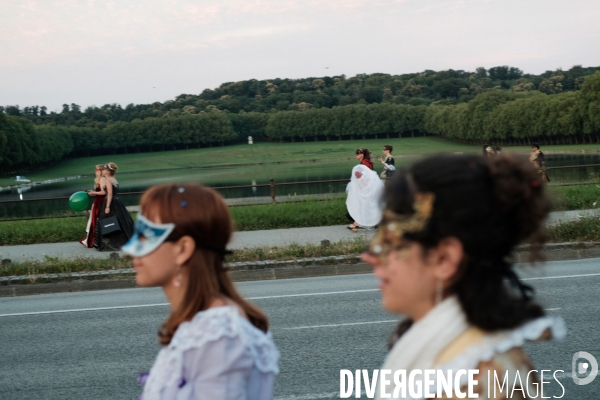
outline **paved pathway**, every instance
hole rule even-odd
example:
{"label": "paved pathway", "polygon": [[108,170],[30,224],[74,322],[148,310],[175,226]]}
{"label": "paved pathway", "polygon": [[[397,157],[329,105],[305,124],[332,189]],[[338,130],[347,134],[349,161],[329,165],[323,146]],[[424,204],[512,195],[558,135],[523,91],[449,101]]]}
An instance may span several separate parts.
{"label": "paved pathway", "polygon": [[[236,232],[229,247],[231,249],[283,246],[294,244],[302,245],[311,244],[320,244],[322,240],[329,240],[330,242],[349,241],[359,237],[370,237],[375,231],[360,230],[357,234],[346,229],[346,225],[298,228]],[[110,253],[106,252],[99,252],[93,249],[87,249],[77,242],[10,246],[1,246],[0,250],[2,259],[10,259],[14,262],[22,262],[28,260],[38,260],[43,261],[46,257],[65,258],[108,258]],[[562,222],[575,220],[584,216],[600,215],[600,210],[582,210],[578,211],[552,212],[546,224],[553,225]]]}

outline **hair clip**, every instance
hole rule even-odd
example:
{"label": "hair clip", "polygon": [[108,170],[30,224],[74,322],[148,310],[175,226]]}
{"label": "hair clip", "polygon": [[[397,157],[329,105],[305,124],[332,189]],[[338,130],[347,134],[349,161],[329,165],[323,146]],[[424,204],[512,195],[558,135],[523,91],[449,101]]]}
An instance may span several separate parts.
{"label": "hair clip", "polygon": [[530,182],[531,187],[532,187],[536,188],[540,186],[540,181],[536,179],[532,179]]}
{"label": "hair clip", "polygon": [[179,193],[182,193],[186,190],[182,187],[179,187],[178,190]]}
{"label": "hair clip", "polygon": [[181,204],[182,207],[186,207],[187,205],[187,201],[182,201]]}

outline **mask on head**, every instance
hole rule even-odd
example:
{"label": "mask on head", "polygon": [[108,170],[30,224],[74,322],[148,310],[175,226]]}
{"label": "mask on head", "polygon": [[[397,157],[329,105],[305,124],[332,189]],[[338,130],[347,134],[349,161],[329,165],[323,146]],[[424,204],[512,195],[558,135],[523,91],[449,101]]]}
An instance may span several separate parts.
{"label": "mask on head", "polygon": [[[125,253],[134,257],[143,257],[155,251],[168,237],[175,228],[175,224],[171,223],[163,224],[158,224],[151,221],[139,213],[136,221],[134,233],[130,240],[121,248]],[[146,240],[141,240],[143,238]]]}

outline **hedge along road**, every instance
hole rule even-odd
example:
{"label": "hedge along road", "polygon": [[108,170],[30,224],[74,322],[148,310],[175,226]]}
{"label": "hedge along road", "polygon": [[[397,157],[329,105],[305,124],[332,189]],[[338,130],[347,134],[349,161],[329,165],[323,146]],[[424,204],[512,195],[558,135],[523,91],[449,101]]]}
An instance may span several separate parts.
{"label": "hedge along road", "polygon": [[[62,399],[137,398],[141,390],[135,379],[137,374],[150,368],[158,350],[156,331],[168,313],[168,307],[160,289],[127,289],[96,292],[69,293],[0,299],[0,351],[4,358],[0,366],[0,397],[15,400],[37,398]],[[397,320],[396,316],[385,313],[380,306],[380,297],[372,274],[360,275],[238,283],[243,294],[264,310],[270,319],[274,340],[281,353],[280,365],[281,371],[275,382],[275,400],[339,399],[340,369],[380,369],[385,356],[387,340]],[[525,346],[538,370],[564,370],[557,375],[564,386],[566,399],[594,399],[597,392],[598,380],[586,386],[576,386],[570,377],[572,356],[577,351],[587,351],[599,358],[597,343],[600,339],[596,316],[600,311],[600,298],[596,289],[600,282],[599,259],[549,263],[543,268],[527,268],[522,275],[536,290],[542,305],[549,315],[561,316],[566,320],[568,331],[567,339],[561,342],[532,343]],[[550,377],[552,383],[545,385],[544,396],[561,396],[561,387]]]}

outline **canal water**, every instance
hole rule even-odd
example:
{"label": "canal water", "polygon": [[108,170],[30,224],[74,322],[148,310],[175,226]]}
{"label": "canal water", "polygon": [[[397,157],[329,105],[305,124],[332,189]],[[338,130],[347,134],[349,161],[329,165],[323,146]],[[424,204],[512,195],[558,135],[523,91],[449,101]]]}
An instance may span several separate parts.
{"label": "canal water", "polygon": [[[303,163],[289,163],[231,167],[168,170],[117,174],[121,193],[134,192],[141,192],[154,185],[171,182],[196,182],[215,188],[226,198],[240,198],[270,196],[271,187],[252,187],[252,185],[260,185],[269,184],[271,177],[276,184],[285,183],[291,184],[275,187],[276,196],[287,196],[344,192],[347,182],[302,184],[304,182],[328,180],[349,179],[351,168],[357,163],[353,160],[348,161]],[[32,201],[21,201],[31,199],[48,199],[54,197],[67,197],[77,191],[92,189],[93,178],[88,176],[79,178],[0,192],[0,219],[24,218],[71,214],[66,199]],[[548,174],[554,184],[582,182],[600,182],[600,167],[587,167],[585,168],[549,169]],[[600,154],[588,154],[576,155],[547,155],[547,166],[552,167],[600,164]],[[119,196],[126,205],[138,205],[140,195],[124,195]],[[416,161],[416,158],[396,158],[397,167],[406,166]],[[226,186],[246,186],[250,186],[245,188],[221,189]],[[377,173],[382,171],[381,163],[375,162]]]}

